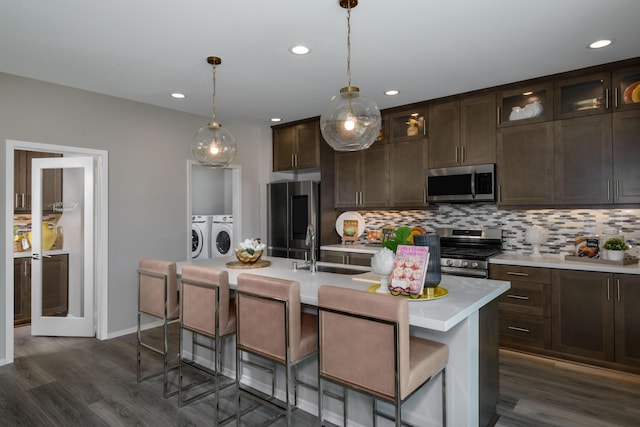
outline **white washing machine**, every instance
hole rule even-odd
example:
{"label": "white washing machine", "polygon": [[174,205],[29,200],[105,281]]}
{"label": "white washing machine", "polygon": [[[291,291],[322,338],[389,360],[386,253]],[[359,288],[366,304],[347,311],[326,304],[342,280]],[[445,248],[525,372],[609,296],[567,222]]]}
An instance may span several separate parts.
{"label": "white washing machine", "polygon": [[234,244],[233,235],[233,215],[213,215],[211,229],[211,257],[213,258],[233,255],[234,249],[232,245]]}
{"label": "white washing machine", "polygon": [[212,215],[194,215],[192,218],[192,259],[204,259],[211,258],[211,235]]}

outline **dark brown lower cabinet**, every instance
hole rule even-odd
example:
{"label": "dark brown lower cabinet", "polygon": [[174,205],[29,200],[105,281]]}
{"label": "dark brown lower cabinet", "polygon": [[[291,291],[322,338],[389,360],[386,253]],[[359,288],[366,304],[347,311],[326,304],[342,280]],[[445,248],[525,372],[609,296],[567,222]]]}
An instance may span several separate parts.
{"label": "dark brown lower cabinet", "polygon": [[490,275],[492,279],[511,281],[511,288],[499,298],[500,318],[500,346],[533,351],[551,348],[551,316],[550,270],[546,268],[500,265],[490,265]]}
{"label": "dark brown lower cabinet", "polygon": [[552,347],[554,351],[595,359],[610,361],[614,361],[614,294],[611,281],[613,274],[606,273],[553,269],[552,274]]}
{"label": "dark brown lower cabinet", "polygon": [[[42,302],[43,316],[66,316],[68,312],[68,255],[60,254],[43,259],[43,279]],[[31,320],[31,258],[14,258],[14,325],[28,324]]]}
{"label": "dark brown lower cabinet", "polygon": [[640,311],[637,306],[640,299],[640,275],[503,265],[490,266],[490,278],[511,281],[511,289],[499,298],[500,316],[500,346],[617,369],[640,373]]}
{"label": "dark brown lower cabinet", "polygon": [[552,282],[553,318],[553,350],[582,357],[636,367],[640,367],[640,312],[637,305],[640,300],[640,276],[636,275],[562,270],[553,270]]}
{"label": "dark brown lower cabinet", "polygon": [[371,266],[371,259],[373,256],[372,254],[368,254],[355,252],[333,251],[323,250],[320,255],[320,260],[324,262],[329,262],[353,265],[367,266]]}
{"label": "dark brown lower cabinet", "polygon": [[615,358],[616,362],[629,365],[640,366],[640,311],[639,307],[640,299],[640,275],[614,274],[613,280],[615,299],[614,303],[615,309]]}

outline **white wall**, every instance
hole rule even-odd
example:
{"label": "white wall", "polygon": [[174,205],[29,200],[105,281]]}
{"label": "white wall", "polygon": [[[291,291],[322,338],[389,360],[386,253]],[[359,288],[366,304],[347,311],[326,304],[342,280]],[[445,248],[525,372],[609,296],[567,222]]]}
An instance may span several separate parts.
{"label": "white wall", "polygon": [[[186,159],[191,158],[190,142],[193,135],[207,118],[35,80],[0,73],[0,140],[4,145],[7,139],[105,150],[109,151],[109,333],[113,335],[134,327],[136,316],[136,270],[138,260],[143,257],[154,257],[179,261],[185,258],[188,219]],[[261,128],[224,122],[238,143],[236,158],[233,163],[241,166],[242,176],[243,235],[260,235],[263,226],[264,196],[270,163],[264,164],[271,156],[271,131],[268,125]],[[4,359],[5,301],[0,306],[0,360]],[[5,147],[0,152],[0,164],[5,165]],[[13,256],[5,253],[5,245],[0,245],[0,257]],[[5,212],[5,201],[3,196],[0,200],[0,211]],[[3,228],[0,236],[5,242],[9,237]],[[0,283],[0,296],[5,294],[5,283]]]}

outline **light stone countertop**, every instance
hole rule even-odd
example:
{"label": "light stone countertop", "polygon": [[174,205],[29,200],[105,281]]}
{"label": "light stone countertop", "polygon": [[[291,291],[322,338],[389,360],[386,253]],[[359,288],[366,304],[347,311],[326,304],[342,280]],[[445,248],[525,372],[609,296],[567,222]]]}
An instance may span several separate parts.
{"label": "light stone countertop", "polygon": [[518,265],[520,266],[539,267],[561,269],[615,273],[633,274],[640,275],[640,264],[638,263],[622,266],[611,264],[577,261],[565,260],[564,255],[556,255],[546,254],[539,257],[534,257],[530,255],[507,253],[503,253],[489,259],[490,264]]}
{"label": "light stone countertop", "polygon": [[[32,252],[31,247],[30,249],[26,251],[16,252],[13,253],[13,257],[16,258],[31,258],[32,256]],[[52,250],[46,251],[45,250],[44,255],[50,256],[55,255],[69,254],[69,250],[63,249],[59,249],[57,250]]]}
{"label": "light stone countertop", "polygon": [[[510,282],[493,280],[443,275],[441,285],[448,290],[448,295],[442,298],[428,301],[409,300],[409,321],[412,326],[444,332],[448,331],[485,305],[498,297],[510,288]],[[292,271],[292,262],[297,261],[298,266],[302,266],[304,262],[300,260],[272,257],[262,257],[271,262],[270,267],[245,269],[227,268],[225,263],[237,260],[233,257],[225,257],[190,261],[178,263],[178,274],[185,263],[207,266],[218,269],[226,269],[229,274],[229,280],[231,288],[236,288],[238,274],[246,273],[269,276],[298,281],[301,286],[301,301],[305,304],[317,306],[317,289],[323,285],[334,285],[366,291],[373,284],[353,279],[358,277],[362,280],[376,280],[376,275],[363,267],[347,266],[340,264],[319,263],[319,265],[331,265],[362,270],[362,274],[350,275],[320,272],[312,274],[307,270]]]}

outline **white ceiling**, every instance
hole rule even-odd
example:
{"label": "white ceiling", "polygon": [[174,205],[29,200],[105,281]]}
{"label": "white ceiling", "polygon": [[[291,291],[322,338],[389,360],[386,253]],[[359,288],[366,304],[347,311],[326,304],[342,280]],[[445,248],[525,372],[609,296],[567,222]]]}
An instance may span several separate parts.
{"label": "white ceiling", "polygon": [[[206,56],[220,56],[223,61],[217,72],[216,119],[268,127],[270,117],[282,117],[285,122],[319,115],[332,96],[346,83],[346,11],[338,6],[338,0],[186,0],[2,0],[0,7],[0,71],[210,117],[212,90],[211,66],[206,63]],[[633,57],[640,57],[640,1],[636,0],[362,0],[352,11],[352,83],[377,102],[381,109]],[[587,43],[602,38],[615,38],[613,46],[599,50],[586,49]],[[308,56],[293,56],[287,49],[302,42],[313,50]],[[168,95],[175,90],[188,94],[186,99],[178,102]],[[383,95],[384,90],[394,88],[402,92],[394,98]]]}

